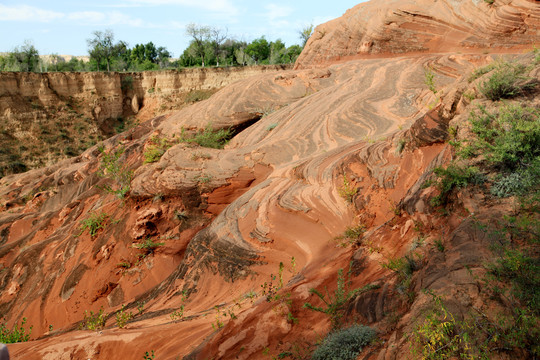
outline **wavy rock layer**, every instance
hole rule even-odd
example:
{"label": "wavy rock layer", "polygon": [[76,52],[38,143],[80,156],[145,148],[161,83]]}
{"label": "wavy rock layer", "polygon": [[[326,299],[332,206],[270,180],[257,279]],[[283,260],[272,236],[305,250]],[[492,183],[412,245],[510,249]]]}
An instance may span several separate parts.
{"label": "wavy rock layer", "polygon": [[372,0],[360,4],[349,10],[341,17],[321,25],[316,28],[296,64],[296,68],[319,66],[333,62],[373,55],[384,56],[412,53],[483,52],[506,52],[512,49],[530,49],[537,39],[540,26],[540,6],[537,1],[518,0],[510,1],[496,1],[492,4],[479,0],[402,1],[398,0]]}
{"label": "wavy rock layer", "polygon": [[[103,157],[96,147],[54,166],[1,179],[0,248],[0,311],[12,325],[25,315],[34,326],[35,341],[9,346],[14,359],[120,358],[137,359],[154,349],[158,358],[190,358],[257,359],[287,351],[306,341],[313,343],[330,328],[326,316],[303,308],[304,301],[316,302],[309,288],[334,289],[337,269],[350,267],[351,286],[358,288],[371,283],[377,288],[347,305],[352,317],[360,318],[386,335],[381,345],[365,356],[398,359],[409,347],[402,335],[426,303],[425,296],[413,304],[414,312],[407,312],[407,302],[395,286],[395,277],[380,264],[407,253],[417,237],[418,222],[426,225],[426,233],[452,239],[446,258],[435,257],[414,287],[446,286],[451,294],[459,294],[470,285],[464,269],[485,256],[476,245],[462,246],[470,232],[469,214],[454,213],[447,220],[433,215],[427,201],[430,190],[421,188],[430,170],[452,158],[446,141],[448,120],[467,115],[469,101],[462,95],[466,88],[474,92],[479,80],[469,86],[464,76],[476,67],[494,60],[489,55],[467,54],[427,55],[355,60],[318,69],[289,70],[261,75],[231,84],[204,101],[167,116],[159,117],[104,142],[105,151],[124,148],[118,164],[133,171],[130,193],[124,201],[102,190],[115,182],[96,174]],[[176,141],[183,132],[210,127],[232,129],[236,136],[222,149],[208,149]],[[366,231],[362,251],[336,246],[347,227],[363,224]],[[101,306],[109,314],[105,329],[98,332],[76,330],[86,311],[98,312]],[[157,162],[146,164],[142,159],[154,137],[167,138],[172,145]],[[93,214],[107,214],[102,227],[93,237],[80,225]],[[117,329],[114,314],[123,305],[136,316],[124,329]],[[424,78],[428,67],[434,72],[438,98],[427,89]],[[147,239],[164,244],[151,251],[143,251],[134,247]],[[404,315],[398,326],[389,319],[388,312]],[[437,266],[442,267],[452,282],[436,274]],[[464,3],[452,2],[460,12],[467,8]],[[267,301],[281,287],[279,300]]]}

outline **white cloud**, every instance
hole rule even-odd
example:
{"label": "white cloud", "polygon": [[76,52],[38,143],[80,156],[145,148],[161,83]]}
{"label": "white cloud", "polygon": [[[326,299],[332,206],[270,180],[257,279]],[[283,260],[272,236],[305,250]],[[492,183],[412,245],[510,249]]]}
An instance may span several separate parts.
{"label": "white cloud", "polygon": [[86,11],[82,12],[76,12],[68,14],[67,18],[70,20],[85,24],[100,24],[105,22],[106,20],[106,16],[104,13],[92,11]]}
{"label": "white cloud", "polygon": [[205,0],[203,1],[197,0],[140,0],[126,0],[132,4],[145,5],[149,5],[153,6],[158,5],[177,5],[201,9],[215,13],[217,13],[228,16],[235,16],[239,14],[239,10],[232,4],[230,0]]}
{"label": "white cloud", "polygon": [[38,8],[26,5],[8,6],[0,4],[0,21],[21,21],[42,22],[47,23],[64,17],[63,13],[40,9]]}
{"label": "white cloud", "polygon": [[280,18],[285,18],[289,16],[293,13],[294,9],[292,7],[274,4],[270,3],[272,4],[265,5],[265,9],[267,10],[266,17],[271,21],[273,21]]}

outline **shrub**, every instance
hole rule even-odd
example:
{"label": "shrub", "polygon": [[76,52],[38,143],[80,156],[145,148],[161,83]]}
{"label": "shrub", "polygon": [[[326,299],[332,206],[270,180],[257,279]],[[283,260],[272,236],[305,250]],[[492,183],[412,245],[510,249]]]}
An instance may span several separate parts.
{"label": "shrub", "polygon": [[81,235],[87,229],[91,237],[96,236],[99,230],[104,228],[104,223],[106,219],[107,219],[109,215],[103,212],[100,213],[96,212],[92,212],[89,217],[81,222],[80,232],[79,235]]}
{"label": "shrub", "polygon": [[305,303],[303,307],[308,309],[326,314],[330,317],[332,324],[332,328],[338,328],[341,319],[343,315],[343,309],[347,301],[357,295],[380,287],[376,285],[369,284],[361,288],[348,291],[348,286],[343,275],[343,269],[338,269],[337,288],[332,296],[325,287],[325,290],[326,295],[317,289],[311,288],[309,292],[317,296],[324,304],[326,308],[314,306],[310,303]]}
{"label": "shrub", "polygon": [[436,94],[437,92],[434,81],[434,74],[432,69],[431,68],[427,68],[424,72],[424,82],[428,87],[431,92],[433,92],[433,94]]}
{"label": "shrub", "polygon": [[479,85],[480,92],[487,98],[493,101],[499,100],[503,98],[511,98],[520,95],[524,91],[534,86],[533,84],[524,84],[523,81],[529,79],[522,75],[526,72],[526,67],[520,64],[515,64],[506,62],[502,62],[497,65],[490,77]]}
{"label": "shrub", "polygon": [[21,324],[15,323],[11,330],[8,328],[5,323],[0,323],[0,343],[8,344],[10,343],[25,342],[29,340],[32,329],[32,325],[29,329],[27,334],[24,326],[28,318],[23,317]]}
{"label": "shrub", "polygon": [[123,161],[120,161],[121,156],[125,153],[125,147],[121,147],[116,150],[105,151],[104,149],[100,149],[102,157],[99,167],[98,175],[102,177],[107,177],[112,179],[117,184],[114,187],[109,185],[104,186],[103,189],[106,191],[114,194],[120,198],[124,198],[126,194],[130,189],[130,185],[133,174],[133,171],[129,170]]}
{"label": "shrub", "polygon": [[147,238],[141,243],[133,244],[133,247],[144,251],[146,255],[152,254],[157,248],[164,245],[164,243],[158,243],[151,240],[153,239]]}
{"label": "shrub", "polygon": [[106,314],[104,314],[103,308],[100,308],[99,312],[95,314],[92,310],[88,313],[85,309],[83,321],[81,322],[79,327],[82,329],[93,330],[98,330],[102,329],[105,325],[106,319]]}
{"label": "shrub", "polygon": [[352,203],[354,197],[357,193],[358,189],[354,187],[352,183],[349,180],[345,174],[343,177],[343,184],[338,190],[340,196],[349,202]]}
{"label": "shrub", "polygon": [[354,244],[358,242],[363,235],[366,230],[366,225],[360,224],[354,227],[348,227],[345,231],[343,235],[336,237],[336,239],[340,247],[346,247]]}
{"label": "shrub", "polygon": [[185,130],[183,128],[180,137],[180,141],[187,143],[195,143],[199,145],[199,146],[218,149],[222,149],[232,136],[233,133],[231,129],[220,129],[214,130],[209,124],[204,130],[200,130],[194,134],[190,136],[185,134]]}
{"label": "shrub", "polygon": [[478,184],[484,181],[483,175],[474,167],[462,167],[452,163],[445,169],[440,167],[434,169],[434,172],[437,177],[436,185],[440,192],[440,194],[431,199],[432,206],[446,205],[448,203],[448,199],[453,190],[463,188],[470,184]]}
{"label": "shrub", "polygon": [[476,134],[478,139],[472,149],[485,155],[487,161],[493,165],[508,170],[513,170],[526,167],[540,156],[540,112],[536,109],[515,105],[510,105],[499,108],[498,113],[489,113],[481,106],[478,112],[472,112],[469,119],[472,125],[472,132]]}
{"label": "shrub", "polygon": [[329,359],[336,360],[355,360],[364,347],[370,344],[376,338],[376,332],[372,328],[358,324],[350,327],[338,330],[331,333],[325,338],[319,347],[314,352],[312,358],[314,360],[325,360]]}
{"label": "shrub", "polygon": [[121,309],[116,314],[116,325],[120,328],[124,328],[128,321],[132,319],[134,316],[130,311],[129,313],[125,311],[125,305],[122,305]]}
{"label": "shrub", "polygon": [[188,103],[192,103],[201,101],[210,98],[214,92],[213,90],[193,90],[186,95],[185,102]]}
{"label": "shrub", "polygon": [[154,136],[149,140],[150,144],[146,148],[143,154],[144,159],[144,163],[152,163],[158,161],[167,150],[174,145],[174,142],[169,140],[165,138],[161,138]]}
{"label": "shrub", "polygon": [[490,72],[496,67],[496,63],[491,63],[487,65],[476,69],[472,72],[468,79],[469,83]]}

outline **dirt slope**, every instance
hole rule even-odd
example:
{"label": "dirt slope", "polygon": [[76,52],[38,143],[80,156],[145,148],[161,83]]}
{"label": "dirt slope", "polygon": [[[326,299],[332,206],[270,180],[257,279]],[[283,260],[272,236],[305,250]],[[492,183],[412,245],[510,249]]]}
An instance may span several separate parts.
{"label": "dirt slope", "polygon": [[[410,350],[406,336],[430,299],[420,289],[430,288],[455,300],[454,309],[464,312],[471,303],[480,308],[486,304],[468,270],[481,271],[482,262],[490,256],[486,238],[474,231],[471,214],[486,222],[507,209],[506,204],[489,204],[480,193],[467,193],[445,218],[437,215],[429,200],[437,190],[421,188],[433,168],[455,157],[449,141],[448,126],[463,123],[472,107],[470,93],[479,98],[478,82],[467,82],[470,71],[494,61],[492,54],[465,53],[419,54],[414,42],[408,56],[389,44],[407,48],[409,37],[397,31],[386,45],[392,56],[351,60],[314,69],[308,67],[351,55],[347,47],[320,47],[313,36],[298,63],[299,69],[254,76],[225,87],[207,100],[148,121],[78,155],[49,167],[0,179],[0,312],[11,326],[25,316],[34,325],[31,342],[8,345],[14,359],[138,359],[153,349],[157,358],[263,359],[285,353],[292,357],[312,348],[331,327],[327,316],[302,308],[305,301],[317,302],[310,288],[335,290],[337,269],[350,269],[350,288],[373,287],[348,301],[345,322],[360,321],[376,328],[381,340],[362,354],[363,358],[397,359]],[[482,2],[438,1],[429,2],[461,34],[472,32],[466,19],[473,15],[499,22],[497,8],[518,8],[526,24],[535,23],[540,6],[534,1],[496,1],[490,9]],[[416,8],[419,1],[373,2],[357,6],[334,24],[343,21],[377,31],[377,26],[360,20],[374,11],[402,13],[404,8]],[[420,247],[424,265],[405,290],[385,262],[407,255],[413,246]],[[212,149],[181,141],[190,130],[210,128],[230,128],[235,135],[224,149]],[[534,42],[525,42],[523,33],[537,41],[539,36],[526,29],[514,36],[498,37],[506,52],[520,52]],[[87,311],[97,312],[103,307],[106,325],[97,331],[77,330]],[[340,247],[337,239],[348,227],[363,226],[362,245]],[[123,305],[136,316],[120,329],[116,316]],[[158,144],[168,144],[157,161],[145,164],[148,152]],[[421,15],[408,20],[416,28],[432,31]],[[103,189],[120,189],[128,177],[129,190],[124,198]],[[426,86],[426,72],[433,72],[436,95]],[[447,249],[441,254],[433,245],[440,237]],[[539,80],[539,67],[528,68],[528,75]],[[522,63],[533,64],[533,54],[521,55]],[[86,224],[100,225],[93,236]],[[537,103],[537,92],[532,91],[528,101]],[[452,15],[441,9],[454,3]]]}

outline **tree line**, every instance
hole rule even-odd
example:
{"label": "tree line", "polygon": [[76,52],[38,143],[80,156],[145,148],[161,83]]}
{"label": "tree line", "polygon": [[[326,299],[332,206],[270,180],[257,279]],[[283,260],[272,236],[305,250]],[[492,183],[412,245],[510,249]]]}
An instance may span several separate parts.
{"label": "tree line", "polygon": [[21,46],[17,47],[8,53],[0,54],[0,71],[31,71],[35,72],[52,71],[141,71],[190,67],[221,66],[240,66],[260,64],[281,64],[294,63],[304,47],[312,32],[313,26],[309,25],[298,32],[303,45],[293,45],[288,47],[279,39],[269,42],[264,35],[250,42],[237,40],[228,36],[228,31],[219,28],[191,23],[186,28],[186,33],[191,39],[189,45],[177,59],[173,60],[172,55],[165,47],[157,46],[152,42],[144,44],[137,44],[130,48],[126,41],[115,41],[113,30],[95,31],[87,41],[89,61],[85,61],[74,57],[67,61],[56,54],[52,54],[43,59],[31,41],[27,41]]}

